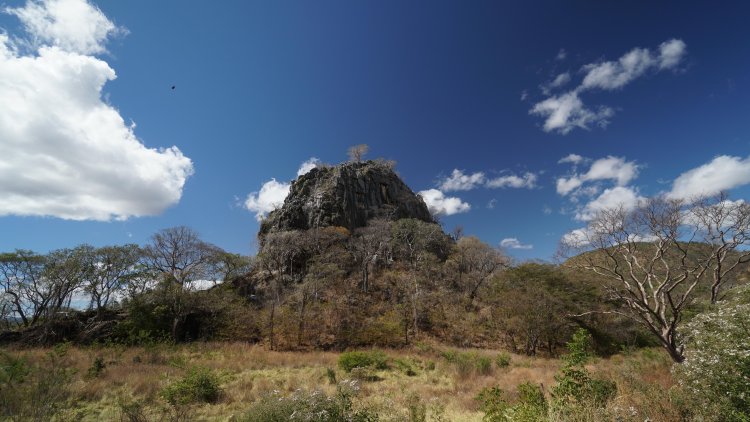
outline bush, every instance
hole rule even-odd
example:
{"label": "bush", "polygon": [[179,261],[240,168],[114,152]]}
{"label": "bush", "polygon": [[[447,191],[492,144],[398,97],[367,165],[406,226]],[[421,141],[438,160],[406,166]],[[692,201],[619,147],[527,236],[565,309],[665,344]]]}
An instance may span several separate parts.
{"label": "bush", "polygon": [[498,354],[496,358],[496,363],[499,369],[500,368],[505,368],[509,366],[510,366],[511,360],[511,355],[505,352],[501,352],[503,353]]}
{"label": "bush", "polygon": [[0,350],[0,420],[50,420],[65,408],[67,400],[71,394],[70,383],[73,374],[72,370],[68,369],[71,365],[67,357],[67,344],[62,344],[57,346],[45,356],[44,360],[37,365],[31,365],[25,360],[4,352]]}
{"label": "bush", "polygon": [[192,368],[188,372],[182,379],[174,382],[163,389],[161,395],[166,401],[175,406],[201,402],[208,403],[215,403],[220,397],[222,393],[219,377],[207,368]]}
{"label": "bush", "polygon": [[352,399],[359,389],[356,381],[346,381],[339,384],[335,395],[330,397],[319,391],[307,392],[298,390],[290,396],[282,396],[275,392],[264,397],[253,405],[241,420],[249,422],[261,421],[266,422],[296,421],[327,422],[349,421],[354,422],[374,422],[378,420],[378,415],[373,411],[366,409],[355,410]]}
{"label": "bush", "polygon": [[707,420],[715,420],[720,417],[727,421],[750,421],[750,337],[747,332],[750,325],[750,288],[741,288],[734,292],[735,298],[729,301],[721,302],[715,307],[695,317],[684,329],[686,350],[684,363],[673,365],[673,372],[686,397],[686,402],[694,406],[693,412]]}
{"label": "bush", "polygon": [[563,365],[560,373],[555,378],[559,383],[552,389],[552,395],[557,405],[561,407],[574,406],[581,404],[592,405],[600,407],[612,398],[616,392],[616,383],[607,380],[593,379],[584,365],[591,357],[590,351],[592,344],[591,337],[585,329],[579,329],[572,337],[567,345],[569,353],[562,357]]}
{"label": "bush", "polygon": [[483,420],[485,422],[504,422],[508,420],[506,413],[509,407],[509,405],[505,397],[505,393],[499,387],[495,386],[496,387],[486,387],[481,390],[475,399],[480,403],[480,410],[485,413]]}
{"label": "bush", "polygon": [[477,374],[482,375],[489,375],[492,371],[492,361],[489,357],[483,356],[478,356],[475,360],[474,364]]}
{"label": "bush", "polygon": [[386,354],[381,351],[355,351],[353,352],[345,352],[340,355],[338,364],[345,372],[350,372],[355,368],[364,368],[380,370],[388,369],[388,358]]}

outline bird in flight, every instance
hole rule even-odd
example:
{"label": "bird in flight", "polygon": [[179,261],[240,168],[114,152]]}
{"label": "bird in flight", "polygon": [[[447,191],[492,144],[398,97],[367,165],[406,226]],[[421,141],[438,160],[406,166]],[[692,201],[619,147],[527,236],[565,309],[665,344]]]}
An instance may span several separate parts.
{"label": "bird in flight", "polygon": [[171,88],[173,90],[175,90],[176,86],[174,85],[172,85]]}

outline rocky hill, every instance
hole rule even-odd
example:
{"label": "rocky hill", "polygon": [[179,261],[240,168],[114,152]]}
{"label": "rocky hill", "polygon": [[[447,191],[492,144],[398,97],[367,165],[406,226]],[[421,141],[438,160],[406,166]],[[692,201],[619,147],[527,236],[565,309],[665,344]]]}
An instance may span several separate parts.
{"label": "rocky hill", "polygon": [[362,162],[350,162],[332,166],[320,166],[301,176],[292,183],[289,194],[282,207],[270,213],[261,225],[259,236],[263,236],[270,232],[292,230],[306,230],[312,228],[331,226],[341,226],[350,230],[366,226],[370,219],[379,217],[395,220],[403,218],[414,218],[427,222],[434,221],[423,199],[417,195],[404,183],[387,162],[370,160]]}

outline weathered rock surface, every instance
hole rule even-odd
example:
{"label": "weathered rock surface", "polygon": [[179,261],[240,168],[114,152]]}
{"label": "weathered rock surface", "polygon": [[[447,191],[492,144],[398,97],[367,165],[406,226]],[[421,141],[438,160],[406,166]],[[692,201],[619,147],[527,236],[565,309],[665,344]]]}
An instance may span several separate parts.
{"label": "weathered rock surface", "polygon": [[405,218],[414,218],[427,222],[435,222],[422,198],[414,193],[400,178],[387,163],[376,161],[366,161],[357,163],[346,163],[331,167],[318,167],[301,176],[292,183],[289,194],[281,208],[271,212],[261,225],[259,235],[262,236],[270,232],[290,230],[306,230],[312,228],[331,226],[341,226],[351,230],[366,226],[369,220],[378,217],[394,220]]}

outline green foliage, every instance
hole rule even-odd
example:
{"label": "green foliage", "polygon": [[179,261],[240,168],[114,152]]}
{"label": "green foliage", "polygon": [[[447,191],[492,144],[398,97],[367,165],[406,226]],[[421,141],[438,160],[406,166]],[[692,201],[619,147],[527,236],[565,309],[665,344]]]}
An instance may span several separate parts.
{"label": "green foliage", "polygon": [[518,403],[509,409],[508,413],[511,420],[515,422],[530,422],[545,421],[547,418],[548,405],[543,392],[540,387],[529,382],[518,385]]}
{"label": "green foliage", "polygon": [[720,303],[711,309],[695,317],[685,328],[686,358],[683,364],[674,364],[673,371],[689,403],[693,404],[694,413],[708,420],[713,420],[718,414],[726,421],[750,421],[750,296],[750,287],[736,290],[734,299]]}
{"label": "green foliage", "polygon": [[506,399],[503,390],[496,386],[492,387],[486,387],[481,390],[475,399],[479,402],[481,411],[485,413],[483,420],[485,422],[503,422],[508,421],[506,414],[506,412],[510,406]]}
{"label": "green foliage", "polygon": [[410,422],[427,422],[427,408],[418,395],[412,393],[407,400],[408,420]]}
{"label": "green foliage", "polygon": [[375,350],[373,351],[361,351],[345,352],[340,355],[338,363],[339,367],[345,371],[350,372],[355,368],[364,368],[380,370],[388,369],[388,356],[382,351]]}
{"label": "green foliage", "polygon": [[473,352],[463,352],[452,350],[446,350],[441,353],[442,357],[456,368],[456,370],[461,377],[467,377],[474,373],[478,375],[488,375],[492,373],[492,359],[486,356]]}
{"label": "green foliage", "polygon": [[50,420],[64,409],[71,392],[70,383],[73,373],[69,368],[70,364],[67,358],[67,343],[54,347],[38,365],[31,365],[23,359],[16,357],[9,353],[0,351],[0,420]]}
{"label": "green foliage", "polygon": [[87,372],[87,378],[96,378],[100,376],[103,372],[106,367],[103,357],[97,356],[92,363]]}
{"label": "green foliage", "polygon": [[591,337],[585,329],[579,329],[573,335],[571,340],[567,345],[569,353],[562,357],[563,363],[560,374],[555,377],[558,383],[552,390],[552,395],[556,403],[561,406],[574,406],[580,404],[593,404],[601,407],[616,394],[616,386],[614,382],[592,378],[589,372],[584,366],[591,358],[590,349],[592,345]]}
{"label": "green foliage", "polygon": [[161,396],[169,403],[174,406],[183,405],[202,402],[207,403],[216,403],[222,394],[219,377],[207,368],[191,368],[183,378],[168,385],[161,392]]}
{"label": "green foliage", "polygon": [[335,370],[329,367],[327,368],[326,369],[326,376],[330,385],[335,385],[337,382]]}
{"label": "green foliage", "polygon": [[360,389],[356,381],[345,381],[338,385],[336,393],[330,397],[319,391],[307,392],[300,390],[295,391],[291,396],[283,396],[275,391],[253,404],[249,410],[240,420],[248,422],[254,422],[261,421],[266,422],[299,421],[322,422],[338,422],[342,421],[361,422],[378,422],[378,414],[368,409],[354,409],[353,398]]}
{"label": "green foliage", "polygon": [[495,361],[499,369],[500,368],[505,368],[509,366],[510,366],[511,360],[511,355],[505,352],[504,352],[497,354]]}

